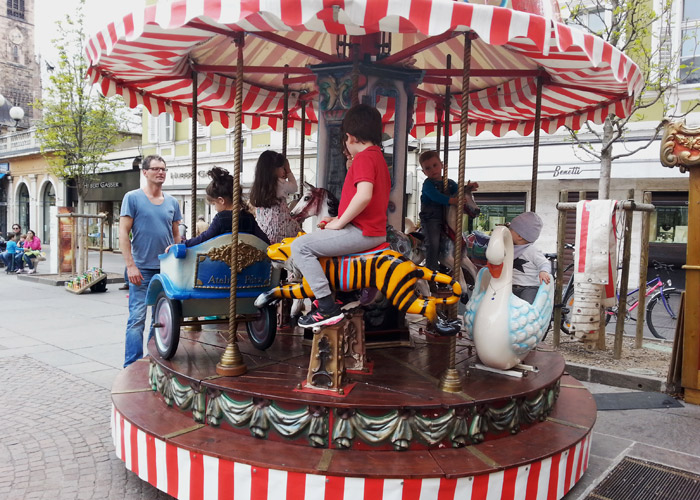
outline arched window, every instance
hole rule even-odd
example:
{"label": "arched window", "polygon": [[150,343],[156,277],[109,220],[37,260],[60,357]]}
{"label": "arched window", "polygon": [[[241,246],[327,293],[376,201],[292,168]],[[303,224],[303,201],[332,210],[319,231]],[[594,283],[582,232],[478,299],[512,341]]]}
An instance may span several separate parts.
{"label": "arched window", "polygon": [[54,186],[49,181],[43,189],[42,199],[43,217],[43,229],[41,237],[42,242],[49,244],[50,242],[50,229],[51,221],[50,208],[56,205],[56,198]]}
{"label": "arched window", "polygon": [[30,222],[29,213],[30,199],[28,189],[25,183],[20,186],[18,193],[17,204],[18,222],[22,228],[26,230],[30,228]]}

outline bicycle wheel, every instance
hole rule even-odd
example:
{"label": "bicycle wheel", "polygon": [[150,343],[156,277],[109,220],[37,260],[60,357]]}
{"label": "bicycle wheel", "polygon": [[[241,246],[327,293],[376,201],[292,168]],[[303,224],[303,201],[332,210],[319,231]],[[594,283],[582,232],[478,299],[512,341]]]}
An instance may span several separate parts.
{"label": "bicycle wheel", "polygon": [[573,286],[565,292],[562,302],[561,329],[563,333],[570,334],[571,321],[571,317],[573,312],[574,292]]}
{"label": "bicycle wheel", "polygon": [[647,326],[654,337],[661,339],[672,338],[675,334],[676,327],[680,305],[681,291],[671,288],[658,292],[651,297],[647,305],[646,316]]}

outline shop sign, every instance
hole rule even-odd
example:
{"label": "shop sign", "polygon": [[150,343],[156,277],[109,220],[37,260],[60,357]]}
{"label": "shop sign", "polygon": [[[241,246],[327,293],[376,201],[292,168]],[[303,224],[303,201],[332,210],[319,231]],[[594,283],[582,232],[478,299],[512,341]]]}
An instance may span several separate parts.
{"label": "shop sign", "polygon": [[100,182],[86,183],[86,187],[89,189],[96,189],[113,188],[117,188],[122,186],[122,182],[112,181],[110,182]]}
{"label": "shop sign", "polygon": [[[171,176],[172,179],[191,179],[192,175],[191,171],[187,172],[172,172],[170,176]],[[207,173],[205,171],[201,170],[202,171],[198,171],[197,176],[200,178],[205,178],[207,177]]]}
{"label": "shop sign", "polygon": [[554,169],[552,175],[553,178],[568,176],[577,176],[581,174],[582,170],[580,167],[576,166],[563,167],[558,164]]}
{"label": "shop sign", "polygon": [[0,163],[0,173],[4,173],[5,174],[9,173],[9,163],[5,162],[1,162],[3,163]]}
{"label": "shop sign", "polygon": [[107,172],[99,174],[97,178],[86,183],[88,188],[85,200],[90,202],[109,201],[114,201],[121,200],[128,191],[139,188],[140,176],[139,171],[130,170],[128,171]]}

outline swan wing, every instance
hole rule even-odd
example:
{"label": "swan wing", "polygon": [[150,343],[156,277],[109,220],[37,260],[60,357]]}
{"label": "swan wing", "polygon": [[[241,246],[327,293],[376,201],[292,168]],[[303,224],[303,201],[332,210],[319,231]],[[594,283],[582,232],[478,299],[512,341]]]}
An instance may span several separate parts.
{"label": "swan wing", "polygon": [[473,329],[474,320],[478,307],[486,293],[486,288],[491,276],[487,268],[483,267],[478,273],[476,279],[473,293],[466,307],[463,319],[464,327],[467,334],[468,338],[473,339],[472,329]]}

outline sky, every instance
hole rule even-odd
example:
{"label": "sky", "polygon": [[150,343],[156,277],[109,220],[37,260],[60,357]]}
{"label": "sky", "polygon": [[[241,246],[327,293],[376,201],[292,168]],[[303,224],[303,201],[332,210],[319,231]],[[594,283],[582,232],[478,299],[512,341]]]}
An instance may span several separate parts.
{"label": "sky", "polygon": [[[35,0],[35,41],[36,53],[40,55],[42,59],[51,62],[56,60],[57,54],[50,41],[57,37],[56,21],[64,19],[67,13],[74,13],[79,3],[78,0]],[[87,32],[91,35],[98,31],[114,20],[119,19],[132,10],[139,9],[145,4],[145,0],[120,0],[116,1],[102,0],[86,0],[84,8]],[[42,69],[46,66],[42,63]]]}

